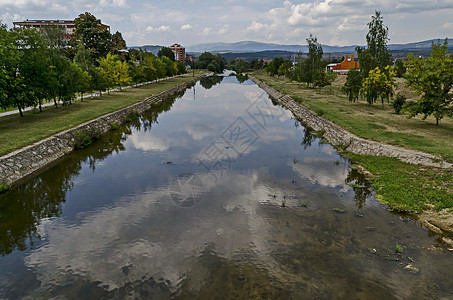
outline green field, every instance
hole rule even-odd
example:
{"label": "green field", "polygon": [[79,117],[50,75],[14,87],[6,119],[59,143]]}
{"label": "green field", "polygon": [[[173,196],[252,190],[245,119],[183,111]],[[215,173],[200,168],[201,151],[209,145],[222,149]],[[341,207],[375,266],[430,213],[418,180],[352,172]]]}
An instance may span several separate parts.
{"label": "green field", "polygon": [[[154,95],[192,79],[192,72],[182,76],[135,88],[125,89],[121,92],[111,92],[110,95],[105,94],[101,97],[88,98],[83,101],[78,101],[66,107],[60,106],[56,108],[53,106],[43,108],[43,112],[33,111],[28,111],[24,112],[24,117],[21,117],[17,114],[6,116],[0,118],[0,138],[1,142],[0,151],[0,155],[4,155],[8,153],[48,137],[59,132],[69,129],[88,121],[144,100],[147,97]],[[195,76],[199,76],[206,73],[205,71],[196,70]]]}

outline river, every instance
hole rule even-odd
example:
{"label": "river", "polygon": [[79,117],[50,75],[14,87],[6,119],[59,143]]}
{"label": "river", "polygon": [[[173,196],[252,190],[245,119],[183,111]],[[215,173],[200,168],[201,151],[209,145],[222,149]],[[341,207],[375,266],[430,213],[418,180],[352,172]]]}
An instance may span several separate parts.
{"label": "river", "polygon": [[84,149],[75,151],[48,169],[29,178],[16,188],[0,195],[0,299],[361,299],[451,299],[453,292],[453,257],[439,237],[422,227],[418,221],[406,215],[393,213],[375,200],[372,186],[357,171],[350,161],[342,156],[331,146],[309,132],[284,108],[273,103],[259,87],[249,80],[232,76],[205,78],[176,98],[160,104]]}

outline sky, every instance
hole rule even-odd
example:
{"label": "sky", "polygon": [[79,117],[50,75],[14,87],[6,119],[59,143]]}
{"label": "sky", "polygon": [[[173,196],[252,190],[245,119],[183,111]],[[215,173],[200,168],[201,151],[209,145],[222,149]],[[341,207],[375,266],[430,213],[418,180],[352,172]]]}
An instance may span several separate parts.
{"label": "sky", "polygon": [[162,1],[148,0],[77,0],[73,1],[53,0],[0,0],[0,20],[11,29],[13,21],[22,21],[28,19],[49,19],[72,20],[82,13],[90,12],[104,23],[110,25],[112,33],[120,31],[128,46],[161,45],[167,46],[178,43],[186,47],[202,43],[252,41],[286,44],[306,44],[306,39],[310,33],[316,36],[321,44],[334,46],[365,45],[365,37],[368,30],[367,24],[376,10],[381,11],[385,24],[389,29],[390,44],[416,42],[437,38],[453,37],[453,0],[405,0],[401,1],[387,0],[333,0],[301,1],[291,0],[280,1],[270,0],[227,0],[223,1],[207,0],[166,0]]}

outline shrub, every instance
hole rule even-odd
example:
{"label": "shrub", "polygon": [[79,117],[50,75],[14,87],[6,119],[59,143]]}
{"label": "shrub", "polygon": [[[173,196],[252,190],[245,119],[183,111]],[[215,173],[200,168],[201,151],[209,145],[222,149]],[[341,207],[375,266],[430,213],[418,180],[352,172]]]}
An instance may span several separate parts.
{"label": "shrub", "polygon": [[113,122],[109,125],[111,126],[111,130],[114,130],[112,131],[117,130],[119,129],[119,125],[116,123]]}
{"label": "shrub", "polygon": [[406,102],[406,98],[404,95],[398,94],[394,100],[392,104],[392,106],[396,114],[400,114],[401,111],[403,107]]}
{"label": "shrub", "polygon": [[8,185],[0,184],[0,193],[3,193],[7,191],[8,189],[9,191],[9,187]]}
{"label": "shrub", "polygon": [[101,135],[99,129],[93,129],[89,128],[91,129],[83,130],[79,131],[75,133],[74,140],[74,148],[77,149],[81,149],[85,148],[91,144],[93,142],[99,139]]}

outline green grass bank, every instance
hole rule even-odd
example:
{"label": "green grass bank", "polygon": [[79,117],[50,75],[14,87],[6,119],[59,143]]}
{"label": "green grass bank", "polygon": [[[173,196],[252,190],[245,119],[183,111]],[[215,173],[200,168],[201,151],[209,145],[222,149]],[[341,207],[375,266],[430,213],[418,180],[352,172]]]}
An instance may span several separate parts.
{"label": "green grass bank", "polygon": [[[429,118],[424,121],[417,117],[408,120],[407,115],[396,115],[387,102],[383,109],[380,103],[370,107],[365,101],[352,103],[341,91],[343,80],[339,79],[331,86],[315,90],[283,78],[272,77],[262,70],[252,73],[255,77],[277,90],[292,97],[296,101],[303,104],[321,116],[333,122],[360,137],[376,141],[440,155],[447,161],[453,162],[453,118],[447,118],[441,121],[440,125],[436,127],[434,118]],[[393,158],[352,154],[346,152],[345,154],[354,162],[362,166],[375,176],[369,178],[375,188],[378,200],[393,209],[398,211],[416,213],[431,209],[438,211],[447,209],[453,216],[453,170],[434,168],[408,164]]]}
{"label": "green grass bank", "polygon": [[[182,76],[142,86],[126,89],[120,92],[110,92],[110,95],[105,94],[101,97],[85,98],[83,102],[79,100],[68,106],[60,106],[56,108],[53,106],[43,108],[43,112],[35,111],[26,111],[22,118],[17,114],[0,117],[0,156],[21,148],[65,130],[72,128],[76,126],[104,115],[126,107],[141,101],[148,97],[169,89],[180,84],[193,79],[192,72]],[[195,75],[196,77],[209,72],[196,70]]]}

